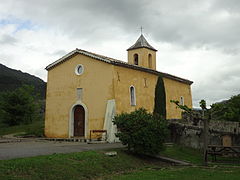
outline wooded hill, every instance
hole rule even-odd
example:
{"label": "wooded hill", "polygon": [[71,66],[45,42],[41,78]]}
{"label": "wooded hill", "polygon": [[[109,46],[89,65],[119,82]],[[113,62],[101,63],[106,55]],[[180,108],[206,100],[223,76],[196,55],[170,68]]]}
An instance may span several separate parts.
{"label": "wooded hill", "polygon": [[30,85],[34,86],[36,94],[39,94],[40,98],[41,99],[45,99],[46,89],[46,82],[39,78],[34,76],[27,73],[22,72],[19,70],[12,69],[0,64],[0,92],[9,91],[15,90],[16,88],[20,87],[24,84]]}

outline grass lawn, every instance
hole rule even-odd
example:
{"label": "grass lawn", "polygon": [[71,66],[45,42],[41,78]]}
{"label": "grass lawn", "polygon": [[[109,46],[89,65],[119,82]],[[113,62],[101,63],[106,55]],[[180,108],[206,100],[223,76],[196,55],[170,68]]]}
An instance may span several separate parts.
{"label": "grass lawn", "polygon": [[32,179],[36,180],[49,179],[70,179],[68,180],[77,179],[94,179],[98,177],[112,176],[118,173],[120,174],[123,172],[129,172],[146,167],[150,166],[152,167],[157,165],[157,163],[153,163],[137,157],[130,155],[126,153],[121,150],[118,150],[118,155],[114,157],[110,157],[105,155],[102,151],[92,151],[76,153],[64,154],[57,154],[45,156],[41,156],[28,158],[24,158],[11,160],[0,160],[0,179]]}
{"label": "grass lawn", "polygon": [[159,179],[164,180],[239,180],[240,176],[240,169],[238,168],[213,168],[193,167],[177,167],[173,168],[164,168],[160,170],[156,170],[146,169],[136,172],[131,173],[127,173],[120,176],[114,176],[109,179],[116,180],[155,180]]}
{"label": "grass lawn", "polygon": [[[196,165],[203,165],[203,152],[202,152],[199,150],[194,149],[176,145],[172,145],[174,146],[166,147],[166,149],[160,153],[160,155],[168,157],[175,159],[182,160],[190,163]],[[212,157],[210,156],[208,156],[208,164],[211,166],[215,165],[219,165],[221,163],[226,165],[227,164],[234,164],[235,166],[239,166],[240,164],[240,160],[239,158],[231,157],[227,157],[217,156],[217,162],[212,162]]]}
{"label": "grass lawn", "polygon": [[[45,179],[67,179],[71,180],[78,179],[85,179],[128,180],[149,180],[153,179],[186,180],[236,180],[240,178],[240,167],[230,166],[227,167],[222,165],[212,166],[207,168],[200,166],[187,167],[175,166],[171,166],[168,164],[164,163],[152,158],[140,157],[129,154],[122,149],[117,149],[117,156],[111,157],[105,155],[103,151],[90,151],[77,153],[63,154],[55,154],[46,156],[42,156],[9,160],[0,160],[0,179],[32,179],[36,180]],[[174,146],[166,149],[162,154],[164,153],[169,156],[171,155],[175,158],[180,156],[183,159],[187,159],[192,162],[200,163],[201,157],[198,152],[188,148]],[[182,157],[178,151],[180,147],[182,153],[189,153]],[[197,154],[200,159],[192,158]]]}
{"label": "grass lawn", "polygon": [[24,125],[10,126],[6,126],[5,124],[1,124],[0,122],[0,136],[1,136],[5,135],[10,134],[24,133],[20,135],[34,135],[41,136],[43,134],[44,122],[45,121],[36,121],[31,124]]}
{"label": "grass lawn", "polygon": [[175,159],[181,160],[192,163],[192,164],[201,165],[203,164],[203,153],[201,151],[194,149],[181,146],[175,145],[171,146],[166,147],[166,149],[160,153],[160,155],[168,157]]}
{"label": "grass lawn", "polygon": [[191,163],[195,166],[191,167],[182,167],[178,166],[166,167],[159,167],[161,168],[152,167],[144,168],[135,172],[126,173],[109,178],[109,179],[118,180],[154,180],[158,179],[165,180],[240,180],[240,167],[237,165],[225,165],[214,163],[210,163],[209,167],[205,167],[201,166],[203,163],[203,157],[202,152],[194,149],[175,145],[172,146],[168,147],[160,153],[160,155],[180,160],[183,160]]}

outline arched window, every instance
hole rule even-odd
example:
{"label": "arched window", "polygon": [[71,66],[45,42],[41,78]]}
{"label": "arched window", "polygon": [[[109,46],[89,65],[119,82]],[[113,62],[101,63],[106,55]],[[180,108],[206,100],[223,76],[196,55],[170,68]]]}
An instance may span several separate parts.
{"label": "arched window", "polygon": [[184,105],[184,97],[182,95],[180,98],[180,105]]}
{"label": "arched window", "polygon": [[134,64],[137,65],[138,65],[138,54],[134,54]]}
{"label": "arched window", "polygon": [[151,68],[152,68],[152,55],[150,53],[148,56],[148,67]]}
{"label": "arched window", "polygon": [[132,86],[130,88],[130,105],[132,106],[136,106],[136,97],[135,88],[136,87]]}

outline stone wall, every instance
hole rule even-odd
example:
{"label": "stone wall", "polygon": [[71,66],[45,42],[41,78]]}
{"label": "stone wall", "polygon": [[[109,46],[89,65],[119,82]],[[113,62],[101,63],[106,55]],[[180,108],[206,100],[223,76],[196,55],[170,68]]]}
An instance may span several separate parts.
{"label": "stone wall", "polygon": [[[203,147],[203,123],[200,119],[197,123],[184,120],[170,120],[169,122],[170,136],[171,140],[175,143],[194,148],[198,149],[202,149]],[[240,146],[240,123],[236,122],[230,122],[214,121],[210,121],[209,126],[209,145],[223,145],[223,137],[227,135],[228,136],[229,136],[231,140],[231,144],[236,146]]]}

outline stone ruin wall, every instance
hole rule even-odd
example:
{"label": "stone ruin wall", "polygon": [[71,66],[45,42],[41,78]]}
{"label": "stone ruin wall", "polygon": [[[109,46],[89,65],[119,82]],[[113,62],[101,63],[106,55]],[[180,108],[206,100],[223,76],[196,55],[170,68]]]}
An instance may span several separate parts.
{"label": "stone ruin wall", "polygon": [[[203,130],[203,124],[202,120],[189,121],[189,119],[180,119],[176,120],[170,120],[169,123],[170,135],[170,139],[172,142],[197,149],[202,149],[203,147],[203,141],[204,137]],[[240,123],[238,122],[231,122],[215,121],[211,120],[209,124],[209,145],[223,145],[223,136],[227,135],[230,136],[231,140],[231,144],[236,146],[240,146]]]}

